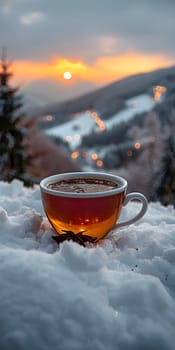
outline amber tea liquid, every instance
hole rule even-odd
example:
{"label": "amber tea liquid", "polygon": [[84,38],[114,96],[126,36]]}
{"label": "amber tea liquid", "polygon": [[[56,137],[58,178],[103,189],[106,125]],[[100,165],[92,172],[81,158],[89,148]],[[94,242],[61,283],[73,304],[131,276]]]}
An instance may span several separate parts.
{"label": "amber tea liquid", "polygon": [[[42,193],[45,212],[49,220],[55,229],[60,234],[65,233],[65,231],[71,231],[76,234],[80,232],[84,232],[84,234],[99,239],[105,235],[115,224],[121,210],[125,194],[125,192],[109,195],[93,197],[74,197],[54,195],[50,193],[44,192]],[[67,181],[66,180],[48,185],[49,188],[55,191],[61,191],[71,193],[92,193],[105,192],[118,187],[117,183],[109,181],[99,180],[94,182],[94,179],[90,179],[89,182],[85,179],[76,179]]]}

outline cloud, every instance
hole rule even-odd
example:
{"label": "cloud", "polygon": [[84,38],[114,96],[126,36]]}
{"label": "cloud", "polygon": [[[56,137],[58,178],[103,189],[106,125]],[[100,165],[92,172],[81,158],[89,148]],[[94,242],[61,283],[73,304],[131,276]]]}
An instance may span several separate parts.
{"label": "cloud", "polygon": [[61,84],[64,65],[69,67],[64,70],[73,70],[74,80],[87,81],[87,84],[104,84],[130,74],[146,71],[175,64],[175,48],[174,43],[175,27],[174,23],[175,1],[171,0],[157,2],[153,0],[142,1],[138,0],[90,0],[86,1],[78,0],[64,0],[50,2],[46,0],[1,0],[0,5],[0,42],[2,47],[6,47],[9,58],[15,62],[15,71],[18,81],[26,82],[32,79],[36,81],[42,79],[57,79]]}
{"label": "cloud", "polygon": [[44,15],[42,12],[30,12],[28,13],[27,13],[21,16],[19,19],[20,22],[25,25],[31,25],[35,23],[39,22],[43,20],[45,16]]}
{"label": "cloud", "polygon": [[[163,56],[159,55],[151,54],[144,54],[137,52],[132,51],[127,53],[115,56],[106,56],[101,58],[97,60],[94,68],[92,71],[91,79],[99,83],[102,83],[102,79],[106,83],[125,77],[129,75],[134,74],[141,72],[148,72],[152,70],[171,65],[172,61]],[[103,71],[103,77],[101,76]]]}
{"label": "cloud", "polygon": [[[45,0],[33,1],[35,0],[25,1],[19,0],[13,1],[8,0],[3,2],[0,6],[5,12],[0,11],[0,32],[2,36],[1,41],[3,45],[7,45],[15,58],[44,59],[51,58],[53,54],[76,58],[78,57],[89,62],[95,60],[103,55],[108,51],[109,56],[115,51],[116,55],[130,50],[139,51],[143,53],[157,53],[166,55],[173,58],[175,53],[174,44],[174,20],[175,2],[170,0],[157,2],[149,0],[145,2],[124,0],[99,0],[95,2],[91,0],[84,2],[76,0],[73,3],[68,0],[51,3]],[[33,24],[32,26],[26,26],[29,22]],[[100,43],[104,42],[104,46]]]}
{"label": "cloud", "polygon": [[[13,77],[13,83],[21,86],[28,93],[37,95],[43,101],[53,102],[55,99],[57,101],[73,97],[90,91],[102,85],[104,85],[132,74],[142,72],[147,72],[159,68],[168,66],[173,63],[165,57],[158,55],[146,55],[135,52],[128,52],[128,53],[115,56],[105,56],[98,59],[93,64],[86,64],[85,62],[78,60],[73,60],[62,57],[57,57],[50,61],[41,62],[35,61],[18,61],[13,63],[12,70],[16,73]],[[65,71],[70,71],[72,75],[72,79],[69,81],[65,81],[63,77]]]}
{"label": "cloud", "polygon": [[118,79],[133,73],[137,73],[141,71],[145,72],[159,68],[169,66],[173,62],[160,55],[146,55],[135,52],[128,52],[128,53],[115,56],[105,56],[98,59],[92,64],[88,64],[80,60],[73,60],[62,57],[57,57],[50,61],[41,62],[33,61],[20,61],[14,62],[13,67],[15,73],[20,81],[28,81],[46,78],[51,78],[63,83],[63,76],[65,71],[71,71],[73,83],[79,80],[84,80],[92,82],[96,84],[107,83],[117,78]]}
{"label": "cloud", "polygon": [[63,76],[65,71],[70,71],[72,74],[74,79],[79,78],[84,78],[84,72],[88,71],[88,66],[84,63],[82,61],[68,60],[67,58],[59,57],[49,61],[40,62],[34,61],[17,61],[13,63],[13,68],[18,78],[28,81],[35,79],[48,78],[52,78],[56,79],[60,81],[63,81]]}

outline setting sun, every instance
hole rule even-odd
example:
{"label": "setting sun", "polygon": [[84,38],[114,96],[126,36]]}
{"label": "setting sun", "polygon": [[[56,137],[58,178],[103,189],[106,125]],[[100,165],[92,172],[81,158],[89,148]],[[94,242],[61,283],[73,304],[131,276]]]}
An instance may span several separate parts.
{"label": "setting sun", "polygon": [[71,72],[64,72],[63,76],[65,80],[69,80],[73,77],[72,76]]}
{"label": "setting sun", "polygon": [[127,54],[115,56],[102,57],[95,61],[92,66],[87,64],[82,61],[77,61],[65,58],[57,57],[50,61],[41,62],[31,61],[17,61],[13,63],[13,68],[15,72],[15,83],[19,84],[23,80],[28,83],[33,80],[46,79],[56,79],[60,83],[71,81],[73,82],[82,81],[94,84],[97,86],[107,84],[115,80],[119,80],[129,75],[136,74],[140,72],[147,72],[156,69],[168,66],[174,62],[167,60],[164,56],[154,55],[146,55],[136,52],[128,52]]}

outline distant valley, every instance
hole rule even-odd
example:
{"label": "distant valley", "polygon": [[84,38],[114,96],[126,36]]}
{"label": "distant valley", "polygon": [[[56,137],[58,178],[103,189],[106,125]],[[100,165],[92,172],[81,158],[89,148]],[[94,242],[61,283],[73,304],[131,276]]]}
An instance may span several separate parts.
{"label": "distant valley", "polygon": [[49,105],[37,110],[33,117],[41,116],[39,126],[59,147],[63,147],[72,159],[76,163],[84,170],[106,171],[119,174],[125,177],[129,183],[129,190],[140,191],[146,194],[149,200],[159,200],[164,204],[175,204],[175,180],[174,176],[175,166],[175,67],[166,68],[148,73],[132,76],[106,86],[91,93],[80,96],[75,99]]}

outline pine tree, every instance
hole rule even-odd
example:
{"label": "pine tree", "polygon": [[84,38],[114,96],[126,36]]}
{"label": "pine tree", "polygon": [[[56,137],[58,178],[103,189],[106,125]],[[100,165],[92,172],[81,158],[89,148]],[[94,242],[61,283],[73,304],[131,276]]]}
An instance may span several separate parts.
{"label": "pine tree", "polygon": [[4,51],[3,50],[2,57],[0,63],[0,180],[11,182],[15,178],[22,180],[24,184],[29,186],[31,183],[27,176],[27,167],[30,161],[25,148],[24,144],[24,140],[26,136],[26,130],[20,127],[20,123],[25,116],[22,110],[22,104],[21,100],[22,98],[19,92],[19,88],[10,86],[9,82],[13,74],[9,71],[10,63],[6,59]]}

